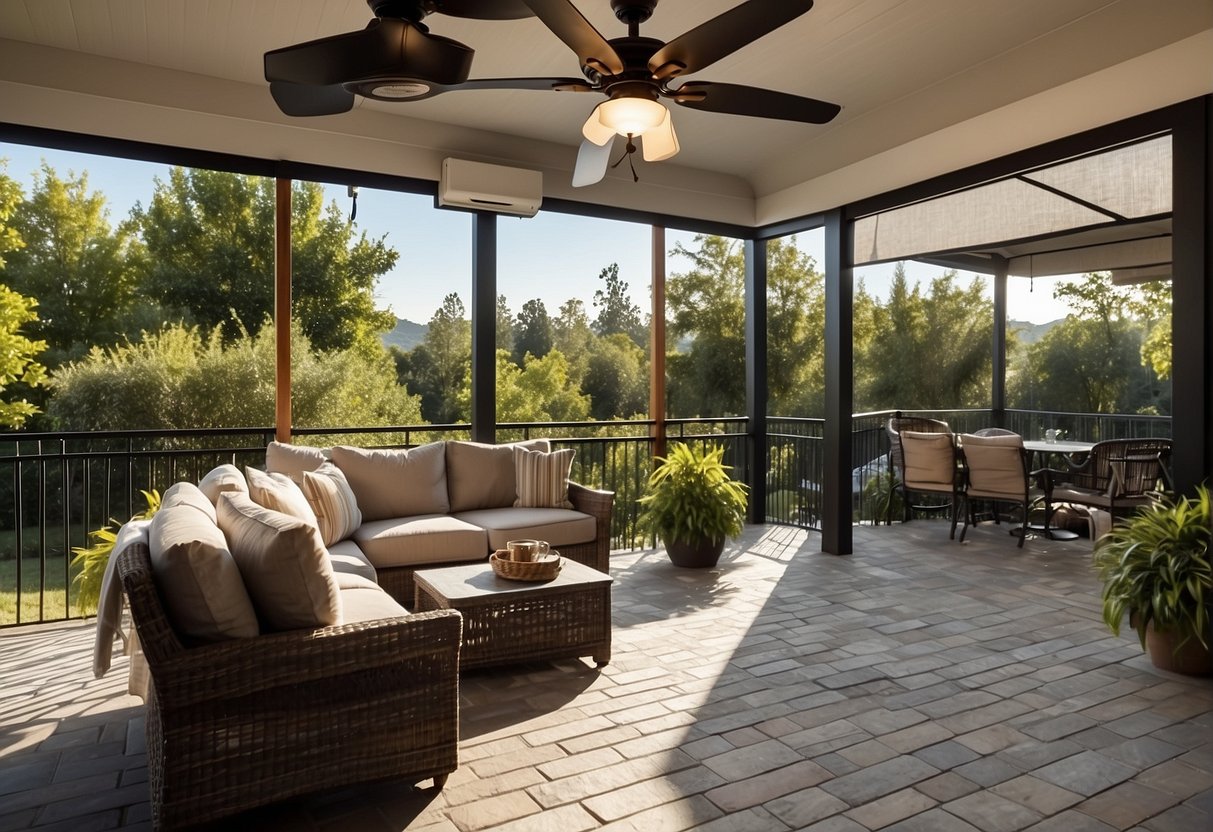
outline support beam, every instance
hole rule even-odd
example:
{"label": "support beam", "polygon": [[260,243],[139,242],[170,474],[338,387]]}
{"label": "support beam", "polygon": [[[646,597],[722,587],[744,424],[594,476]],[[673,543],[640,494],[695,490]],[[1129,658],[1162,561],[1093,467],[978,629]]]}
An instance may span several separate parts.
{"label": "support beam", "polygon": [[1186,103],[1172,135],[1173,159],[1173,211],[1172,350],[1173,382],[1172,425],[1174,445],[1172,472],[1177,492],[1191,494],[1197,485],[1213,477],[1213,385],[1209,384],[1213,368],[1213,293],[1208,285],[1213,273],[1213,242],[1210,230],[1213,226],[1213,95]]}
{"label": "support beam", "polygon": [[744,245],[745,287],[745,344],[746,404],[748,453],[749,523],[764,523],[766,518],[766,478],[768,470],[767,435],[767,402],[768,398],[767,375],[767,240],[747,240]]}
{"label": "support beam", "polygon": [[292,302],[291,286],[292,272],[291,250],[292,180],[278,177],[275,181],[275,230],[274,311],[276,356],[275,395],[275,437],[278,442],[291,442],[292,419],[291,396],[291,324]]}
{"label": "support beam", "polygon": [[479,212],[474,215],[473,234],[472,336],[471,382],[471,439],[478,442],[496,443],[496,329],[497,265],[497,214],[486,212]]}
{"label": "support beam", "polygon": [[824,344],[825,368],[824,471],[822,486],[822,551],[836,555],[847,555],[853,552],[851,476],[852,460],[853,368],[853,253],[851,223],[844,218],[842,208],[827,213],[825,227],[825,321]]}
{"label": "support beam", "polygon": [[651,301],[650,339],[650,383],[649,416],[653,423],[650,431],[654,456],[666,456],[666,298],[666,236],[664,227],[654,225],[652,230]]}
{"label": "support beam", "polygon": [[991,408],[993,426],[1005,427],[1006,395],[1007,322],[1007,295],[1008,261],[1004,258],[998,257],[995,263],[993,302],[992,373],[991,386]]}

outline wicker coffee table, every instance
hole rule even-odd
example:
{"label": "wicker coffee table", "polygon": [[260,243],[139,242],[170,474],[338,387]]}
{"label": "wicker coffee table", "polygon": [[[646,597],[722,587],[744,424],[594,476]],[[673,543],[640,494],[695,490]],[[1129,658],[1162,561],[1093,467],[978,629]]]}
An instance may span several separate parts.
{"label": "wicker coffee table", "polygon": [[459,665],[464,669],[531,661],[590,656],[600,668],[611,658],[611,614],[610,587],[613,579],[608,575],[565,558],[560,574],[551,581],[531,583],[499,578],[487,563],[422,570],[415,572],[415,610],[456,609],[463,614],[463,638]]}

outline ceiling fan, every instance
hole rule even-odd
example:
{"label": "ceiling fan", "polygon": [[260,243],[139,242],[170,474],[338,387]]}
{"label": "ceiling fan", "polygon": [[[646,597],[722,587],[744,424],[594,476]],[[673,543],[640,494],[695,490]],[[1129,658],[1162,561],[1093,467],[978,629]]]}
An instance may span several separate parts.
{"label": "ceiling fan", "polygon": [[[604,93],[609,99],[596,106],[585,123],[572,185],[580,187],[600,181],[607,171],[614,137],[626,136],[626,154],[633,154],[639,137],[647,162],[671,158],[680,149],[669,111],[660,99],[667,98],[682,106],[707,111],[821,124],[832,120],[842,108],[820,100],[746,86],[693,80],[672,88],[669,83],[680,76],[693,74],[811,10],[814,0],[749,0],[665,43],[639,35],[639,26],[650,18],[659,0],[610,0],[617,18],[628,25],[628,36],[606,40],[568,0],[366,0],[377,17],[363,30],[286,47],[265,53],[265,75],[278,106],[288,115],[307,116],[346,112],[352,107],[355,94],[388,101],[419,100],[460,89],[527,89]],[[482,19],[516,19],[534,15],[577,54],[584,78],[518,78],[468,79],[474,50],[453,40],[430,34],[422,19],[431,13]]]}

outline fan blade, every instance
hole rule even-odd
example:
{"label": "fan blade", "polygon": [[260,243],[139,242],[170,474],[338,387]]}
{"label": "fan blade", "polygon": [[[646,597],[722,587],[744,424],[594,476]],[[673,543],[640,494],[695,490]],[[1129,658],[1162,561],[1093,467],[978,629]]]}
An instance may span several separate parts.
{"label": "fan blade", "polygon": [[526,4],[552,32],[577,54],[582,66],[587,66],[604,75],[615,75],[624,71],[623,63],[613,46],[594,28],[568,0],[523,0]]}
{"label": "fan blade", "polygon": [[376,18],[363,30],[315,40],[267,52],[264,57],[266,81],[327,86],[392,76],[421,79],[441,85],[456,84],[466,80],[474,51],[451,39],[430,34],[422,28],[406,20],[391,18]]}
{"label": "fan blade", "polygon": [[671,158],[679,152],[680,146],[673,125],[671,113],[667,110],[665,117],[659,127],[646,131],[641,137],[643,157],[648,162],[662,161]]}
{"label": "fan blade", "polygon": [[815,99],[774,91],[739,85],[705,82],[687,82],[671,92],[670,97],[682,106],[694,109],[722,113],[821,124],[831,121],[842,110],[839,105]]}
{"label": "fan blade", "polygon": [[500,20],[519,19],[534,16],[532,10],[521,0],[433,0],[434,12],[449,16],[488,20]]}
{"label": "fan blade", "polygon": [[610,145],[615,137],[616,133],[614,129],[603,124],[599,119],[602,104],[598,104],[592,111],[583,126],[582,133],[586,140],[598,146]]}
{"label": "fan blade", "polygon": [[811,9],[814,0],[750,0],[710,20],[672,40],[654,54],[649,61],[648,68],[658,80],[665,80],[681,74],[691,74],[700,70],[782,26]]}
{"label": "fan blade", "polygon": [[594,184],[600,181],[604,178],[608,168],[613,141],[609,141],[602,145],[596,144],[588,139],[582,142],[578,154],[572,182],[572,187],[582,187]]}
{"label": "fan blade", "polygon": [[275,81],[270,83],[270,91],[280,110],[285,114],[291,116],[317,116],[348,112],[353,106],[355,96],[339,84],[322,86]]}
{"label": "fan blade", "polygon": [[543,78],[510,78],[470,79],[461,84],[445,86],[441,91],[448,91],[466,89],[480,90],[487,89],[509,89],[587,92],[596,91],[584,79],[570,78]]}

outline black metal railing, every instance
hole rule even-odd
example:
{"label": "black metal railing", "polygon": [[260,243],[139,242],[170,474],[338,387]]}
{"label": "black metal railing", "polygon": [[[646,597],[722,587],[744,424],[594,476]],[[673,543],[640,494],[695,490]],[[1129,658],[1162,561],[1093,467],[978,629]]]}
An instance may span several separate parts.
{"label": "black metal railing", "polygon": [[[274,433],[270,428],[120,432],[0,434],[0,627],[76,617],[70,548],[88,546],[88,531],[143,510],[142,490],[163,490],[179,479],[197,480],[209,469],[224,462],[260,466]],[[648,420],[606,422],[508,423],[498,425],[497,442],[545,436],[557,447],[577,448],[572,476],[575,481],[616,492],[612,547],[629,548],[647,545],[636,528],[637,504],[652,466],[655,422]],[[819,529],[823,486],[823,419],[775,417],[768,419],[767,521]],[[1062,429],[1073,438],[1095,440],[1108,438],[1171,435],[1167,417],[1006,411],[1004,425],[1035,439],[1046,429]],[[888,446],[884,426],[893,410],[853,416],[852,499],[856,522],[872,521],[877,513],[869,483],[884,472]],[[316,445],[353,444],[374,447],[411,447],[440,439],[467,439],[471,431],[467,424],[409,426],[297,428],[296,440]],[[666,420],[664,434],[668,441],[710,440],[725,445],[725,461],[738,479],[748,479],[752,464],[745,417]],[[913,413],[947,420],[955,431],[970,431],[995,424],[989,410],[938,410]]]}

